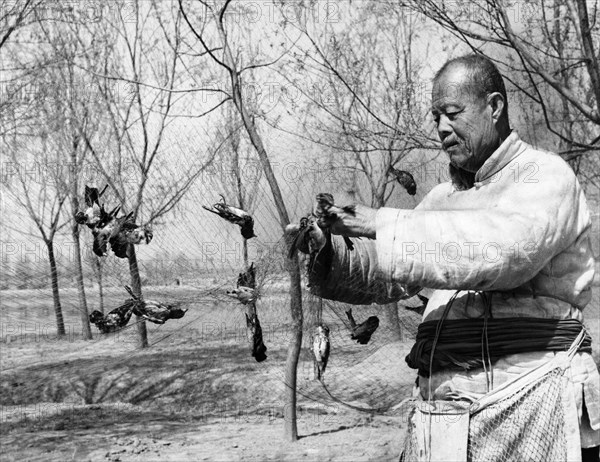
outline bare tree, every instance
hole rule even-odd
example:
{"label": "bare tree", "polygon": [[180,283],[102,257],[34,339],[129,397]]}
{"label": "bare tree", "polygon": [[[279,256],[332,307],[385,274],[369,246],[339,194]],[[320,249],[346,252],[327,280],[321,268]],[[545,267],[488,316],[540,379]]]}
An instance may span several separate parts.
{"label": "bare tree", "polygon": [[[180,9],[186,22],[201,45],[203,53],[208,55],[214,66],[224,73],[229,82],[224,101],[232,100],[250,140],[256,151],[274,199],[282,232],[285,232],[285,226],[291,222],[265,146],[256,124],[256,119],[250,111],[243,94],[244,84],[244,73],[251,69],[265,66],[266,64],[255,61],[243,63],[240,51],[235,51],[229,32],[237,26],[227,25],[225,19],[232,0],[227,0],[218,8],[206,2],[200,2],[204,12],[208,16],[201,30],[198,25],[192,24],[188,11],[179,0]],[[297,366],[302,340],[302,325],[303,321],[302,308],[300,268],[298,258],[296,257],[287,265],[290,278],[290,305],[293,336],[289,344],[285,378],[286,386],[285,427],[284,431],[287,438],[293,441],[297,439],[296,406],[296,392]],[[208,44],[209,37],[213,37],[218,41],[218,45]],[[211,32],[207,32],[206,27],[210,21]]]}
{"label": "bare tree", "polygon": [[[6,169],[2,184],[9,194],[10,199],[24,210],[36,228],[47,249],[51,280],[51,285],[57,329],[58,337],[66,335],[59,290],[58,273],[55,251],[55,238],[61,229],[67,225],[68,221],[63,221],[63,207],[68,196],[68,192],[63,188],[58,180],[62,175],[62,165],[57,160],[56,149],[50,143],[48,132],[39,130],[35,138],[29,139],[24,142],[14,135],[8,139],[3,137],[2,142],[4,151],[11,160],[10,166]],[[27,235],[26,231],[22,229],[17,229],[21,235]]]}
{"label": "bare tree", "polygon": [[[87,33],[94,38],[94,48],[86,49],[82,66],[89,75],[90,84],[100,101],[100,109],[95,109],[94,116],[101,120],[101,128],[92,134],[80,123],[79,130],[101,179],[109,185],[115,202],[127,213],[131,212],[135,221],[151,225],[173,210],[205,168],[211,163],[220,145],[213,146],[203,159],[184,169],[177,162],[173,148],[174,140],[170,139],[172,151],[168,152],[168,128],[178,116],[173,113],[174,106],[186,95],[177,93],[183,39],[181,32],[181,13],[159,2],[134,2],[129,23],[122,15],[115,24],[104,21],[95,24],[87,24]],[[129,245],[128,260],[132,289],[136,295],[142,296],[142,287],[135,246]],[[139,344],[143,348],[148,346],[147,332],[144,320],[138,319]],[[114,82],[125,83],[125,87],[118,85]]]}
{"label": "bare tree", "polygon": [[[27,122],[29,132],[20,128],[17,120],[13,125],[16,129],[6,136],[15,140],[15,146],[26,145],[31,135],[44,137],[44,148],[55,150],[49,158],[36,159],[37,163],[48,166],[43,171],[41,180],[52,184],[52,188],[46,188],[46,194],[57,194],[62,201],[65,194],[71,198],[71,213],[66,222],[71,222],[71,233],[74,245],[74,258],[83,336],[86,340],[92,338],[89,323],[82,268],[78,226],[71,218],[78,209],[78,177],[81,171],[85,149],[73,120],[85,117],[78,105],[82,89],[76,75],[75,60],[78,51],[70,30],[59,21],[51,21],[39,17],[36,10],[29,15],[37,21],[30,23],[28,29],[14,35],[15,41],[6,49],[8,60],[16,71],[11,81],[18,88],[29,87],[29,98],[14,99],[11,105],[4,108],[6,113]],[[35,46],[27,46],[22,49],[16,45],[21,41],[28,43],[28,37],[35,39]],[[58,286],[56,268],[52,268],[54,288]],[[30,216],[37,205],[33,202],[27,206]],[[51,229],[43,241],[53,240]],[[55,258],[53,252],[49,252],[51,260]],[[22,182],[21,187],[25,188],[26,184]],[[58,214],[54,224],[58,223]],[[50,166],[52,160],[56,165]]]}
{"label": "bare tree", "polygon": [[[79,308],[82,325],[82,334],[85,339],[91,339],[92,335],[89,320],[82,265],[80,235],[79,225],[72,219],[80,209],[79,197],[82,193],[79,180],[83,173],[88,148],[81,138],[79,127],[83,126],[86,133],[93,133],[97,128],[88,115],[90,112],[87,89],[83,84],[82,71],[76,66],[77,57],[82,51],[83,41],[77,23],[73,22],[67,27],[60,22],[39,22],[39,28],[48,48],[47,52],[42,52],[39,68],[44,70],[41,84],[45,85],[45,111],[49,114],[54,113],[53,118],[57,121],[53,136],[58,139],[57,146],[62,163],[65,167],[63,177],[58,179],[69,196],[71,207],[70,213],[71,231],[74,247],[74,263],[79,300]],[[55,65],[42,65],[53,61]]]}

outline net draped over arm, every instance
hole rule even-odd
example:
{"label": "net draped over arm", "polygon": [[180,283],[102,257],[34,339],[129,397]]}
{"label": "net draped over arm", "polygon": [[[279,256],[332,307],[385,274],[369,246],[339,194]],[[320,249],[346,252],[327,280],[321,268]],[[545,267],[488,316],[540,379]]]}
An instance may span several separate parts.
{"label": "net draped over arm", "polygon": [[309,276],[309,281],[311,292],[326,299],[352,304],[383,304],[390,303],[413,296],[419,291],[421,287],[408,287],[396,282],[385,282],[379,273],[376,244],[374,240],[366,239],[352,239],[354,244],[354,250],[349,250],[342,237],[333,235],[318,257],[313,271]]}
{"label": "net draped over arm", "polygon": [[[390,281],[381,271],[379,262],[386,260],[378,255],[378,251],[392,252],[391,243],[389,248],[379,249],[375,240],[364,238],[358,239],[352,238],[355,249],[349,250],[341,236],[328,236],[328,244],[321,252],[316,260],[314,270],[309,276],[309,282],[312,293],[326,299],[352,304],[386,304],[409,298],[417,294],[422,288],[421,286]],[[426,208],[431,204],[431,194],[427,194],[414,210]]]}

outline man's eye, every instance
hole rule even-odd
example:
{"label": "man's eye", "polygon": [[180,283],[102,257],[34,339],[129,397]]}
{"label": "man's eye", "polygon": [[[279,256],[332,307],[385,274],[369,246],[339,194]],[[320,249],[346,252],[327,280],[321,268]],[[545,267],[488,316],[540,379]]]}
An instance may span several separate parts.
{"label": "man's eye", "polygon": [[456,119],[456,117],[461,113],[459,112],[449,112],[451,113],[446,113],[446,116],[452,121]]}

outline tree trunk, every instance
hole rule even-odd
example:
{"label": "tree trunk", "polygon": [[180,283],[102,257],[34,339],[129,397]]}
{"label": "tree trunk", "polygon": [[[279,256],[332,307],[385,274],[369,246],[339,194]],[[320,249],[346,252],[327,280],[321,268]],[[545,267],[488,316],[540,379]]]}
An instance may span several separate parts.
{"label": "tree trunk", "polygon": [[[86,340],[91,340],[92,336],[89,319],[84,283],[83,271],[81,259],[81,252],[79,226],[76,222],[73,222],[72,231],[72,235],[74,242],[74,248],[76,272],[76,280],[78,291],[80,313],[82,325],[82,337]],[[75,198],[73,207],[76,214],[77,208],[77,201]]]}
{"label": "tree trunk", "polygon": [[392,332],[392,337],[394,341],[402,341],[402,329],[399,318],[398,313],[398,306],[397,301],[393,303],[387,304],[382,306],[385,315],[386,325],[389,325]]}
{"label": "tree trunk", "polygon": [[99,308],[100,312],[104,314],[104,306],[103,283],[103,268],[101,260],[97,257],[95,257],[95,262],[98,273],[99,299]]}
{"label": "tree trunk", "polygon": [[59,292],[58,283],[58,275],[52,240],[45,241],[47,247],[50,266],[51,278],[51,283],[57,328],[57,336],[62,337],[66,334]]}
{"label": "tree trunk", "polygon": [[297,402],[297,396],[296,392],[297,382],[297,368],[302,345],[303,331],[303,321],[302,300],[300,268],[297,252],[294,257],[288,264],[288,269],[290,276],[290,306],[292,321],[292,334],[288,348],[286,363],[285,377],[286,391],[284,413],[284,434],[287,439],[294,442],[298,439],[296,406]]}
{"label": "tree trunk", "polygon": [[[78,223],[73,220],[72,229],[72,236],[74,244],[74,251],[76,274],[76,284],[78,289],[79,305],[82,327],[82,337],[86,340],[91,340],[92,336],[89,319],[86,296],[85,291],[83,271],[81,257],[80,233]],[[71,181],[71,202],[72,216],[75,216],[79,209],[78,192],[78,185],[76,175],[73,175]]]}
{"label": "tree trunk", "polygon": [[[128,257],[131,282],[131,287],[134,294],[140,298],[142,298],[141,282],[135,249],[134,245],[130,244],[128,250]],[[137,327],[139,338],[138,346],[141,349],[149,347],[146,325],[142,317],[136,315]]]}

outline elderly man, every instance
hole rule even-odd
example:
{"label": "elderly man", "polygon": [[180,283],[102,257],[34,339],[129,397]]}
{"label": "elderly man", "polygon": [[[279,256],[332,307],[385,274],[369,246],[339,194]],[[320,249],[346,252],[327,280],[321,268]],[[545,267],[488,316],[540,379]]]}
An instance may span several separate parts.
{"label": "elderly man", "polygon": [[[600,441],[600,390],[598,370],[591,356],[591,340],[583,328],[583,310],[591,298],[591,285],[594,278],[594,261],[591,249],[591,223],[585,197],[571,168],[558,156],[535,148],[522,141],[509,124],[506,92],[501,74],[490,60],[476,54],[447,61],[434,78],[432,112],[443,148],[450,158],[451,181],[436,186],[413,211],[387,208],[376,210],[357,205],[355,214],[340,212],[331,226],[332,236],[318,258],[310,278],[311,290],[326,298],[357,304],[386,303],[412,296],[423,288],[437,289],[430,298],[413,349],[405,360],[417,370],[421,400],[475,403],[511,383],[511,395],[521,396],[513,407],[498,411],[506,400],[487,410],[503,412],[504,419],[483,421],[479,428],[469,427],[468,458],[494,460],[548,460],[552,458],[597,460]],[[568,357],[565,371],[554,385],[532,377],[560,357]],[[357,237],[354,251],[348,250],[338,235]],[[535,402],[547,405],[546,411],[531,406]],[[434,445],[438,436],[430,435]]]}

